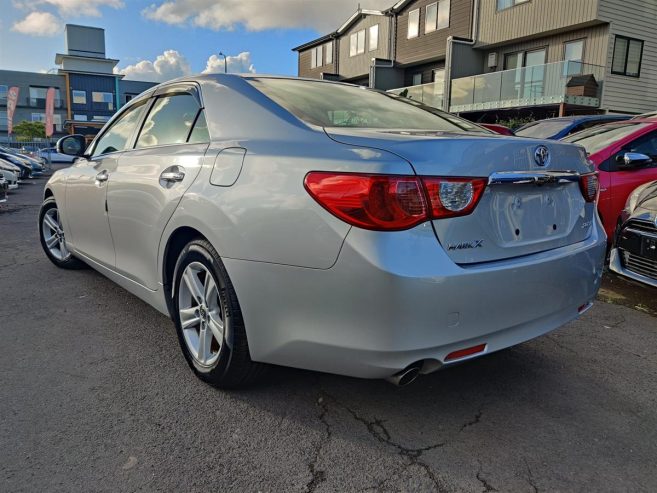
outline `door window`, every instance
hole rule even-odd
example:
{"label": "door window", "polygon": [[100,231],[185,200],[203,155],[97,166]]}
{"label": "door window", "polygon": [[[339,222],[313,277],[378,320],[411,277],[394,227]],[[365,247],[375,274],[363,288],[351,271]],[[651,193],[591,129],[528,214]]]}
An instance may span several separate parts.
{"label": "door window", "polygon": [[145,102],[131,107],[124,112],[102,135],[98,140],[92,153],[92,157],[104,154],[120,151],[127,148],[128,142],[141,118],[146,106]]}
{"label": "door window", "polygon": [[149,147],[163,145],[186,143],[199,110],[199,106],[196,99],[189,93],[159,97],[148,114],[141,131],[137,143],[137,148]]}

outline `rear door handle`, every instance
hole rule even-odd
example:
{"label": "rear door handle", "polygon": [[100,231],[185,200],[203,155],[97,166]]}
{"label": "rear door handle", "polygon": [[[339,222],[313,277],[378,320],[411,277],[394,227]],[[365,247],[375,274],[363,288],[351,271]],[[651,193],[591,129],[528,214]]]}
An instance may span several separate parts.
{"label": "rear door handle", "polygon": [[160,179],[163,181],[171,183],[175,182],[179,182],[183,180],[185,176],[184,172],[180,171],[165,171],[160,175]]}
{"label": "rear door handle", "polygon": [[108,174],[107,170],[104,170],[102,171],[96,175],[95,180],[98,182],[105,182],[107,181],[109,177],[109,172]]}

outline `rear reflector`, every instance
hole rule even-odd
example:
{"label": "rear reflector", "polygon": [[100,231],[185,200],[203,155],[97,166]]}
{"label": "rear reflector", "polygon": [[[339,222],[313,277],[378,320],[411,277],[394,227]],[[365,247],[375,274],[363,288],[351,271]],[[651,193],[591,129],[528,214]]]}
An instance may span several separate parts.
{"label": "rear reflector", "polygon": [[335,216],[352,225],[366,229],[384,231],[391,231],[408,229],[428,220],[467,215],[474,210],[486,187],[486,180],[482,178],[452,178],[370,174],[317,172],[310,172],[305,177],[304,184],[307,191],[319,204]]}
{"label": "rear reflector", "polygon": [[486,348],[486,344],[481,344],[476,346],[455,351],[450,353],[445,357],[445,361],[449,361],[458,359],[462,358],[483,352]]}
{"label": "rear reflector", "polygon": [[591,173],[580,176],[580,188],[583,196],[586,202],[593,202],[597,201],[599,189],[599,181],[597,173]]}

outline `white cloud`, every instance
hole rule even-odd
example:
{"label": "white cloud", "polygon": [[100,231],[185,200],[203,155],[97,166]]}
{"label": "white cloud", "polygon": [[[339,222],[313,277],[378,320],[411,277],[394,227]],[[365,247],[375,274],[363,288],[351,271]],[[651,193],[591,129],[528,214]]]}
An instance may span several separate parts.
{"label": "white cloud", "polygon": [[[243,25],[248,29],[254,31],[279,28],[314,28],[322,32],[334,30],[355,11],[357,3],[353,0],[171,0],[154,3],[142,11],[143,15],[150,19],[174,25],[189,24],[216,30],[233,28],[237,25]],[[383,9],[391,6],[395,0],[360,0],[361,7],[369,9]]]}
{"label": "white cloud", "polygon": [[[257,71],[251,61],[251,56],[250,52],[243,52],[235,56],[226,56],[226,62],[228,73],[254,73]],[[223,73],[225,69],[224,58],[213,54],[208,59],[206,63],[206,67],[203,71],[202,74],[215,73]]]}
{"label": "white cloud", "polygon": [[117,9],[123,8],[125,4],[123,0],[14,0],[14,5],[18,8],[32,10],[41,6],[49,6],[55,8],[61,16],[76,17],[88,16],[97,17],[101,17],[100,7],[107,7]]}
{"label": "white cloud", "polygon": [[[175,50],[167,50],[162,54],[157,56],[155,61],[143,60],[133,65],[129,65],[122,69],[115,69],[115,72],[125,75],[125,79],[158,82],[162,82],[183,76],[192,74],[191,66],[185,56]],[[227,57],[228,71],[232,73],[255,73],[255,68],[251,61],[251,56],[249,52],[243,52],[238,55]],[[202,73],[220,73],[224,71],[224,64],[223,57],[212,54],[206,62],[206,66]]]}
{"label": "white cloud", "polygon": [[14,31],[24,34],[38,36],[53,36],[62,32],[63,28],[63,24],[61,20],[53,14],[46,12],[35,11],[30,13],[23,19],[14,23],[11,29]]}
{"label": "white cloud", "polygon": [[117,73],[124,74],[128,80],[140,80],[158,82],[162,82],[186,75],[191,74],[191,68],[189,63],[185,57],[175,50],[166,50],[162,55],[158,55],[154,61],[143,60],[133,65],[129,65],[122,69],[115,70]]}

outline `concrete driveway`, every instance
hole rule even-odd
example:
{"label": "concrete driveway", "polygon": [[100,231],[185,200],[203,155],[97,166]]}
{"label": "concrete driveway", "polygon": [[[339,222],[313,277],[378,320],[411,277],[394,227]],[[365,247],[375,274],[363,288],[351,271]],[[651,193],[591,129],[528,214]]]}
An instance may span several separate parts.
{"label": "concrete driveway", "polygon": [[[192,375],[180,353],[172,322],[94,271],[59,271],[41,253],[35,224],[44,180],[20,188],[0,210],[0,491],[412,491],[657,491],[657,320],[648,312],[631,308],[633,296],[619,291],[629,307],[600,302],[579,320],[549,335],[504,352],[425,377],[402,389],[381,381],[368,381],[275,367],[257,387],[241,392],[221,392],[203,384]],[[655,300],[655,290],[630,286],[641,291],[647,299]]]}

